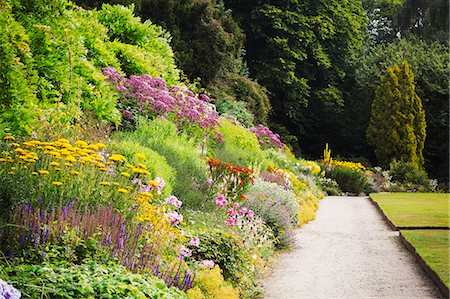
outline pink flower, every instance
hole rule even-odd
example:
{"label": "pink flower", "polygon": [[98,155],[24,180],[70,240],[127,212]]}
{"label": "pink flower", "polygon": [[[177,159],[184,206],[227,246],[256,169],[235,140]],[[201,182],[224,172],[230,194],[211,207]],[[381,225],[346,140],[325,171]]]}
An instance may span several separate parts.
{"label": "pink flower", "polygon": [[197,247],[200,245],[200,241],[199,237],[194,237],[190,239],[189,244],[189,245]]}
{"label": "pink flower", "polygon": [[138,178],[135,179],[131,182],[135,185],[139,185],[139,187],[142,183],[140,179]]}
{"label": "pink flower", "polygon": [[228,209],[227,212],[231,217],[233,217],[237,215],[238,214],[236,210],[232,209]]}
{"label": "pink flower", "polygon": [[232,217],[230,216],[224,223],[227,225],[232,226],[236,225],[237,221],[237,218],[236,217]]}
{"label": "pink flower", "polygon": [[166,214],[168,217],[172,225],[174,226],[178,224],[182,221],[183,221],[183,216],[180,214],[174,211]]}
{"label": "pink flower", "polygon": [[225,199],[225,195],[221,194],[220,194],[216,197],[215,201],[216,205],[220,207],[225,207],[228,203],[229,202]]}
{"label": "pink flower", "polygon": [[245,207],[244,207],[238,212],[242,215],[245,215],[248,211],[249,210]]}
{"label": "pink flower", "polygon": [[240,203],[236,202],[233,204],[233,207],[236,211],[239,207],[239,204]]}
{"label": "pink flower", "polygon": [[215,263],[213,262],[215,261],[209,260],[203,260],[199,263],[201,263],[201,266],[202,264],[205,268],[210,269],[214,268]]}
{"label": "pink flower", "polygon": [[161,191],[164,187],[166,183],[165,182],[162,178],[158,177],[157,177],[153,180],[158,183],[158,186],[156,187],[158,191]]}
{"label": "pink flower", "polygon": [[174,207],[179,208],[182,206],[182,201],[178,200],[177,197],[176,197],[172,195],[172,196],[169,197],[165,199],[165,203],[170,204],[172,204]]}
{"label": "pink flower", "polygon": [[247,217],[250,221],[254,216],[254,212],[251,210],[249,210],[247,214]]}
{"label": "pink flower", "polygon": [[192,256],[192,251],[187,248],[183,245],[182,244],[179,250],[179,253],[181,258],[188,257]]}

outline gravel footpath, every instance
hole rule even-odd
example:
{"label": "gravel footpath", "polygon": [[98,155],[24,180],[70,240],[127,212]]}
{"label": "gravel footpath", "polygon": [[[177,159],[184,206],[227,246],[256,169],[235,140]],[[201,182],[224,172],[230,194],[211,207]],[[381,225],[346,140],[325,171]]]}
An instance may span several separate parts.
{"label": "gravel footpath", "polygon": [[366,197],[327,197],[321,201],[316,220],[312,221],[296,232],[296,240],[293,250],[288,253],[284,253],[275,261],[273,271],[262,283],[266,294],[264,298],[288,299],[295,298],[409,298],[443,298],[434,285],[399,241],[398,233],[389,229],[375,208]]}

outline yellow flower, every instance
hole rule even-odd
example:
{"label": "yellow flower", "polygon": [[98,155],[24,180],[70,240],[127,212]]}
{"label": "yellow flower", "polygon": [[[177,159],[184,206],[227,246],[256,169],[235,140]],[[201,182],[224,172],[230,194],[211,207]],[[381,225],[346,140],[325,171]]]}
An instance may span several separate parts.
{"label": "yellow flower", "polygon": [[109,171],[108,170],[108,168],[104,167],[98,169],[103,172]]}
{"label": "yellow flower", "polygon": [[9,171],[8,174],[13,175],[16,173],[13,171]]}
{"label": "yellow flower", "polygon": [[112,156],[107,159],[109,160],[118,162],[122,161],[126,161],[126,158],[123,156],[119,154],[113,154]]}
{"label": "yellow flower", "polygon": [[64,138],[61,138],[57,140],[57,142],[64,143],[69,143],[69,141],[68,140]]}
{"label": "yellow flower", "polygon": [[136,167],[144,169],[148,169],[147,168],[144,164],[138,163],[136,166]]}
{"label": "yellow flower", "polygon": [[149,192],[140,192],[140,194],[144,197],[149,198],[147,197],[152,197],[152,194]]}
{"label": "yellow flower", "polygon": [[111,184],[111,183],[103,181],[99,183],[101,184],[99,185],[104,186],[110,186]]}
{"label": "yellow flower", "polygon": [[49,164],[52,166],[59,166],[59,163],[54,161]]}
{"label": "yellow flower", "polygon": [[45,170],[39,170],[38,172],[42,175],[49,174],[49,171]]}
{"label": "yellow flower", "polygon": [[102,148],[106,148],[106,145],[102,143],[96,143],[95,146],[96,144],[97,148],[102,149]]}
{"label": "yellow flower", "polygon": [[12,143],[11,145],[15,147],[19,147],[21,145],[17,143]]}
{"label": "yellow flower", "polygon": [[2,139],[9,140],[15,140],[15,138],[11,135],[7,135]]}
{"label": "yellow flower", "polygon": [[77,171],[70,171],[69,174],[73,175],[77,175],[81,173]]}
{"label": "yellow flower", "polygon": [[122,172],[119,174],[125,177],[130,177],[130,174],[127,172]]}
{"label": "yellow flower", "polygon": [[68,163],[69,162],[75,163],[77,160],[71,155],[69,155],[65,157],[65,159]]}
{"label": "yellow flower", "polygon": [[80,141],[76,141],[76,145],[81,148],[85,147],[89,147],[88,146],[87,142],[83,141],[84,140],[78,140]]}
{"label": "yellow flower", "polygon": [[156,187],[160,186],[159,185],[158,182],[157,182],[153,180],[149,180],[147,183],[147,185],[152,185]]}
{"label": "yellow flower", "polygon": [[61,171],[62,169],[58,167],[54,169],[56,170],[54,171]]}
{"label": "yellow flower", "polygon": [[52,184],[56,186],[60,186],[64,183],[57,181],[52,182]]}
{"label": "yellow flower", "polygon": [[114,165],[114,162],[109,161],[104,164],[108,165]]}
{"label": "yellow flower", "polygon": [[33,171],[32,174],[33,175],[38,175],[38,173]]}
{"label": "yellow flower", "polygon": [[8,161],[4,158],[0,158],[0,162],[5,162]]}
{"label": "yellow flower", "polygon": [[68,167],[73,167],[73,164],[69,163],[65,163],[64,165]]}
{"label": "yellow flower", "polygon": [[115,186],[119,186],[120,184],[116,182],[111,183]]}
{"label": "yellow flower", "polygon": [[146,156],[142,153],[136,153],[135,156],[137,159],[146,159]]}
{"label": "yellow flower", "polygon": [[57,151],[50,151],[49,154],[55,156],[55,157],[59,157],[62,155]]}
{"label": "yellow flower", "polygon": [[119,188],[117,191],[120,193],[129,193],[127,192],[129,191],[124,188]]}

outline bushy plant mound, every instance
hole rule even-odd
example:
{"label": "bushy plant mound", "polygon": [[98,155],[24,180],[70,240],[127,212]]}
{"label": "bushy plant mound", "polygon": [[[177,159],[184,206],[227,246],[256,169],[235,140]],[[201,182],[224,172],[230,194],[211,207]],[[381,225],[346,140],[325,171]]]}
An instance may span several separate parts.
{"label": "bushy plant mound", "polygon": [[97,117],[119,124],[121,117],[116,107],[116,96],[100,70],[104,67],[112,66],[119,70],[139,75],[143,73],[164,78],[170,85],[178,81],[179,73],[175,66],[173,54],[168,41],[170,37],[159,27],[147,22],[142,24],[139,19],[133,16],[131,8],[106,5],[99,11],[86,11],[66,0],[41,0],[37,2],[23,1],[4,2],[0,8],[0,21],[5,27],[0,32],[0,53],[3,58],[0,64],[0,98],[3,105],[0,109],[1,131],[8,127],[18,134],[30,134],[42,110],[49,110],[67,124],[80,117],[81,111],[92,110]]}
{"label": "bushy plant mound", "polygon": [[368,183],[368,179],[360,172],[351,170],[347,168],[335,167],[325,173],[327,177],[337,182],[340,188],[343,192],[347,192],[353,194],[359,195],[360,194],[366,194],[370,192],[370,187]]}
{"label": "bushy plant mound", "polygon": [[[393,161],[390,165],[389,173],[390,179],[391,184],[395,184],[399,190],[408,191],[428,192],[433,191],[436,187],[437,183],[433,181],[428,179],[428,176],[425,170],[418,168],[414,163],[406,162],[401,162]],[[390,189],[395,190],[391,185]]]}
{"label": "bushy plant mound", "polygon": [[[200,269],[196,279],[194,287],[189,290],[187,294],[190,299],[222,298],[225,299],[239,299],[239,291],[232,286],[229,282],[225,281],[220,269],[218,265],[216,265],[212,268],[206,268],[202,263],[202,268]],[[205,261],[204,264],[209,265]]]}
{"label": "bushy plant mound", "polygon": [[175,288],[169,288],[162,280],[148,275],[136,274],[128,271],[123,267],[111,262],[107,264],[99,264],[94,262],[90,262],[85,264],[75,265],[46,263],[34,265],[30,264],[26,264],[11,266],[4,265],[0,266],[0,277],[8,281],[14,286],[20,290],[22,294],[22,298],[103,298],[107,299],[114,298],[187,298],[186,294]]}

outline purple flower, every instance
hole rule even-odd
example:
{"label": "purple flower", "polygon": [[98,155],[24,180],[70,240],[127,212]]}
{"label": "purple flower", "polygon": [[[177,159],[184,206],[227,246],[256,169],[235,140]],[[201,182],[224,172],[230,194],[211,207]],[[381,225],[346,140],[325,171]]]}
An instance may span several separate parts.
{"label": "purple flower", "polygon": [[214,268],[215,263],[213,262],[215,261],[209,260],[203,260],[199,262],[201,263],[200,264],[204,266],[205,268],[210,269]]}
{"label": "purple flower", "polygon": [[21,295],[20,291],[16,289],[11,285],[1,279],[0,280],[0,298],[11,299],[20,299]]}

